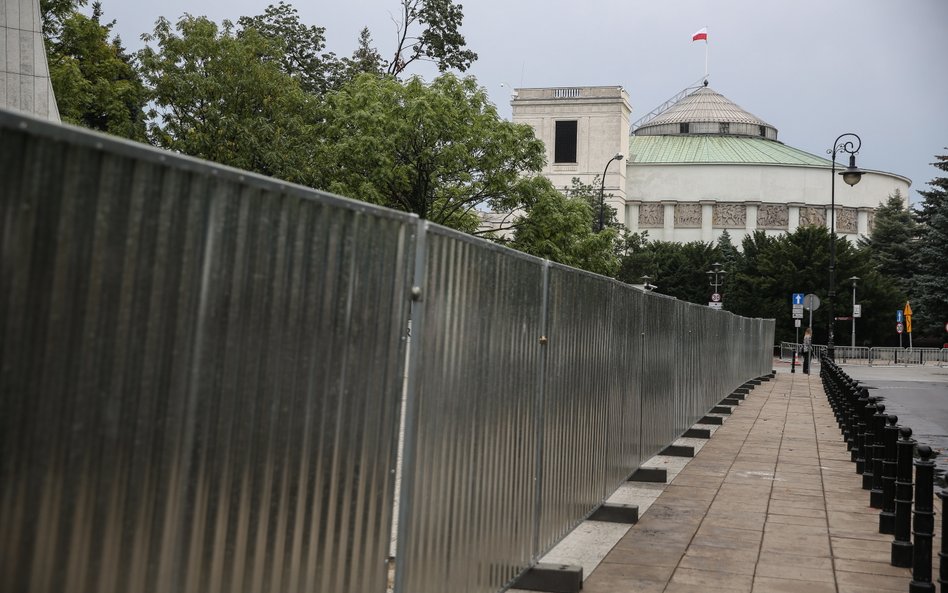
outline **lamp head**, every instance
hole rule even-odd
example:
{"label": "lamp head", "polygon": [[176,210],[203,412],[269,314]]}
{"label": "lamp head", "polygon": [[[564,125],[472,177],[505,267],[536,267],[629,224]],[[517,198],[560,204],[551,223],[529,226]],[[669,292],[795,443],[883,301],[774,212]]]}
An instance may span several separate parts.
{"label": "lamp head", "polygon": [[621,160],[624,158],[624,155],[620,153],[616,153],[613,157],[612,160],[620,161]]}
{"label": "lamp head", "polygon": [[855,163],[855,155],[851,153],[849,165],[845,170],[839,173],[843,178],[844,182],[851,186],[856,185],[860,180],[864,172],[857,167]]}

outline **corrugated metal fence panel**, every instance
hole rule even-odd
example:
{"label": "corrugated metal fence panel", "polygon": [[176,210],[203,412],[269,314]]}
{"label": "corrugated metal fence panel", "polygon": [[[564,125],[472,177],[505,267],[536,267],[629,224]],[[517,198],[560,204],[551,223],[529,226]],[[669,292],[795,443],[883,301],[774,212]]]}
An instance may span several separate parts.
{"label": "corrugated metal fence panel", "polygon": [[642,414],[647,420],[642,428],[643,455],[647,458],[657,453],[682,433],[677,427],[685,422],[681,419],[681,403],[678,397],[678,320],[676,314],[676,300],[651,293],[646,295],[643,304],[644,345],[642,385]]}
{"label": "corrugated metal fence panel", "polygon": [[0,393],[0,590],[38,593],[326,591],[360,593],[385,590],[397,424],[415,219],[74,129],[55,127],[0,112]]}
{"label": "corrugated metal fence panel", "polygon": [[615,366],[612,337],[614,333],[615,283],[609,279],[560,266],[551,266],[549,285],[549,339],[543,407],[544,413],[542,456],[541,505],[538,552],[548,550],[601,502],[604,496],[608,451],[610,447],[610,417],[621,404],[618,394],[619,387],[614,375],[622,371]]}
{"label": "corrugated metal fence panel", "polygon": [[406,424],[415,428],[405,439],[414,439],[413,463],[404,469],[401,505],[409,504],[406,524],[400,523],[398,588],[407,593],[484,592],[499,590],[531,564],[536,514],[537,439],[543,299],[543,262],[434,225],[427,232],[423,294],[424,320],[419,332],[413,330],[412,357],[419,357],[413,416]]}

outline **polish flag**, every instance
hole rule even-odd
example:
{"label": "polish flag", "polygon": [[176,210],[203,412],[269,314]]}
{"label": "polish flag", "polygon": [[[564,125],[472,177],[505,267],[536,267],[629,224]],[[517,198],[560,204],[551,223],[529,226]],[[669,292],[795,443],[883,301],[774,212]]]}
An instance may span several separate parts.
{"label": "polish flag", "polygon": [[708,37],[707,32],[707,27],[705,27],[696,32],[693,36],[692,40],[695,41],[704,40],[707,42]]}

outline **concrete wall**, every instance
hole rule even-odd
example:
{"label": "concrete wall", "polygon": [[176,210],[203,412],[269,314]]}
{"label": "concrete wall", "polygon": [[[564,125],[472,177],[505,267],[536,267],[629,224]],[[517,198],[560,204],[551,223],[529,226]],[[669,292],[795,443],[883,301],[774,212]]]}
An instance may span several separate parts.
{"label": "concrete wall", "polygon": [[22,111],[53,121],[59,122],[60,118],[50,79],[42,32],[41,14],[38,0],[0,0],[0,107]]}

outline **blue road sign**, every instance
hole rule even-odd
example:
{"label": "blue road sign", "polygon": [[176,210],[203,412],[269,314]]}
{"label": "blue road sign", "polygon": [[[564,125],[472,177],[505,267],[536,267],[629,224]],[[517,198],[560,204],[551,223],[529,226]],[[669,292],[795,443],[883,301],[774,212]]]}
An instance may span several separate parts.
{"label": "blue road sign", "polygon": [[792,296],[792,304],[795,305],[801,305],[802,307],[804,300],[804,294],[802,293],[793,293]]}
{"label": "blue road sign", "polygon": [[904,320],[903,310],[897,310],[896,315],[896,321],[902,323]]}

